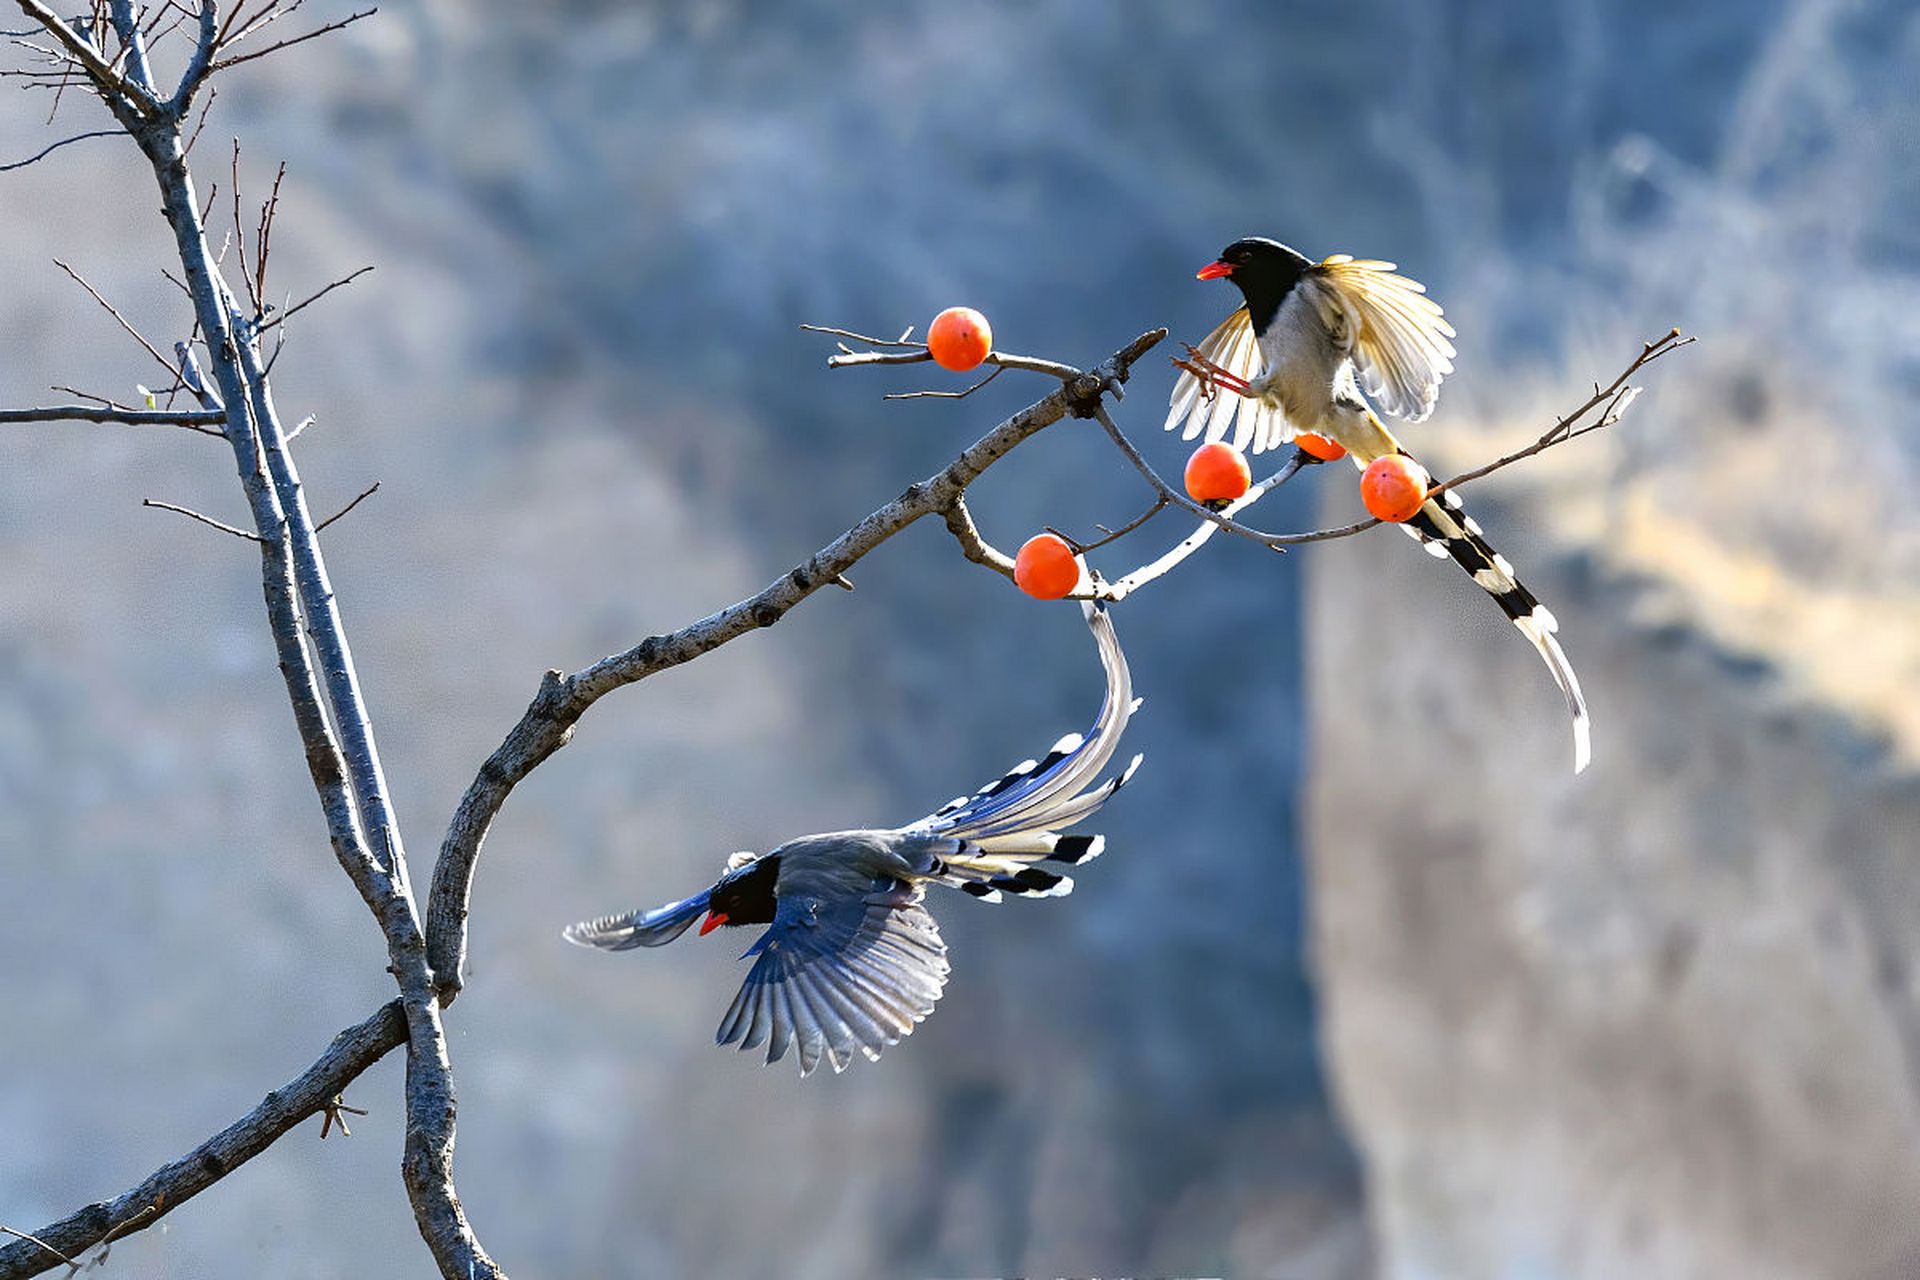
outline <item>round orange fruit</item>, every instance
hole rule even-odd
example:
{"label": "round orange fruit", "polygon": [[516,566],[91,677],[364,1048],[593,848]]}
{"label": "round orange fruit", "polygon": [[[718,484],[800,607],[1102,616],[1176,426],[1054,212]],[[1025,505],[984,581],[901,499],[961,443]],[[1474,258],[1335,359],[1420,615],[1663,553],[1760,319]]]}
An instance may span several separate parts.
{"label": "round orange fruit", "polygon": [[1298,432],[1293,441],[1300,450],[1315,458],[1325,461],[1334,461],[1346,456],[1347,450],[1341,445],[1327,437],[1309,432]]}
{"label": "round orange fruit", "polygon": [[1245,495],[1251,486],[1250,467],[1244,453],[1223,442],[1212,442],[1197,448],[1187,462],[1184,475],[1186,491],[1197,502],[1205,503],[1233,501]]}
{"label": "round orange fruit", "polygon": [[1073,551],[1063,539],[1051,533],[1043,533],[1030,538],[1019,550],[1015,558],[1014,580],[1021,590],[1037,599],[1050,600],[1064,598],[1079,585],[1082,575],[1082,565]]}
{"label": "round orange fruit", "polygon": [[955,371],[966,371],[978,367],[991,351],[992,333],[988,321],[979,311],[966,307],[950,307],[937,315],[928,331],[927,347],[934,360],[944,368]]}
{"label": "round orange fruit", "polygon": [[1408,520],[1424,505],[1431,481],[1426,469],[1407,455],[1397,454],[1379,458],[1369,465],[1362,477],[1360,485],[1363,502],[1371,514],[1384,521],[1399,523]]}

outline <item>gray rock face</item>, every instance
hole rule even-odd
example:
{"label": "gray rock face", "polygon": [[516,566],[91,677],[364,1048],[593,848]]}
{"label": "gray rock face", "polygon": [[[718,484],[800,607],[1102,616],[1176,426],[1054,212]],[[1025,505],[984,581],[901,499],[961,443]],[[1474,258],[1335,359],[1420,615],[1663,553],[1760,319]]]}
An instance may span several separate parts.
{"label": "gray rock face", "polygon": [[1366,1164],[1370,1210],[1388,1277],[1902,1277],[1920,1274],[1920,1020],[1911,979],[1920,932],[1920,790],[1843,723],[1767,707],[1764,673],[1676,630],[1645,631],[1625,622],[1638,589],[1512,555],[1555,609],[1595,710],[1595,766],[1574,780],[1558,701],[1526,650],[1464,582],[1390,535],[1358,539],[1313,561],[1307,607],[1313,771],[1308,797],[1312,935],[1330,1077]]}

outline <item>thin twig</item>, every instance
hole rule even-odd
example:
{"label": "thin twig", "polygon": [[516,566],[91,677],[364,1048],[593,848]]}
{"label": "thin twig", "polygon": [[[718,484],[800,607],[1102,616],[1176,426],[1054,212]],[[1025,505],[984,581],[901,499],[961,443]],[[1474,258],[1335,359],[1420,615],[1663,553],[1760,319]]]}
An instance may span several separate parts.
{"label": "thin twig", "polygon": [[844,351],[840,354],[829,357],[827,363],[830,368],[876,365],[902,365],[932,362],[933,356],[922,346],[920,349],[891,352],[870,351],[864,352]]}
{"label": "thin twig", "polygon": [[150,119],[160,110],[160,104],[143,88],[136,84],[115,65],[102,57],[95,45],[84,39],[56,13],[40,0],[15,0],[22,10],[58,41],[63,49],[62,59],[79,64],[109,98],[110,106],[116,98],[142,119]]}
{"label": "thin twig", "polygon": [[38,161],[54,151],[76,142],[97,138],[121,136],[122,131],[117,129],[93,131],[72,136],[53,143],[35,155],[23,160],[0,165],[0,172],[22,169]]}
{"label": "thin twig", "polygon": [[[1594,393],[1583,405],[1560,419],[1531,445],[1501,457],[1485,465],[1455,476],[1430,490],[1429,497],[1485,476],[1504,467],[1555,446],[1616,424],[1638,396],[1638,389],[1628,385],[1628,379],[1647,365],[1698,340],[1693,336],[1683,336],[1677,328],[1657,340],[1643,344],[1643,350],[1610,385],[1603,388],[1596,385]],[[1583,427],[1574,426],[1581,418],[1604,404],[1604,411],[1599,419]]]}
{"label": "thin twig", "polygon": [[174,426],[217,437],[223,436],[224,413],[217,411],[171,411],[126,409],[110,406],[61,405],[18,410],[0,410],[0,424],[16,424],[69,421],[137,426]]}
{"label": "thin twig", "polygon": [[236,537],[257,543],[264,542],[263,538],[256,534],[224,523],[189,508],[148,498],[142,500],[142,506],[170,511],[177,513]]}
{"label": "thin twig", "polygon": [[279,0],[271,0],[264,8],[248,18],[244,24],[234,23],[239,28],[229,37],[223,36],[221,42],[223,46],[236,45],[282,18],[290,16],[302,7],[304,0],[293,0],[283,8]]}
{"label": "thin twig", "polygon": [[348,514],[363,501],[379,489],[381,483],[377,481],[362,492],[337,513],[316,525],[314,531],[316,535]]}
{"label": "thin twig", "polygon": [[218,86],[209,87],[205,101],[203,102],[199,118],[183,148],[183,156],[190,156],[191,151],[205,127],[212,107],[217,99]]}
{"label": "thin twig", "polygon": [[1244,526],[1175,490],[1162,479],[1102,406],[1096,406],[1094,416],[1113,442],[1155,490],[1160,495],[1170,502],[1232,533],[1277,550],[1281,549],[1273,540],[1275,536]]}
{"label": "thin twig", "polygon": [[1142,527],[1170,505],[1166,495],[1157,495],[1153,504],[1145,511],[1116,530],[1099,526],[1104,536],[1095,541],[1083,543],[1051,526],[1044,527],[1069,544],[1076,554],[1084,554],[1111,544]]}
{"label": "thin twig", "polygon": [[963,390],[954,391],[923,390],[901,393],[890,393],[883,395],[883,400],[904,400],[922,398],[964,399],[989,384],[1010,366],[998,365],[991,372]]}
{"label": "thin twig", "polygon": [[110,398],[87,392],[62,384],[56,384],[51,389],[79,397],[119,411],[130,412],[144,412],[133,406],[129,406]]}
{"label": "thin twig", "polygon": [[[1099,584],[1091,594],[1099,598],[1118,601],[1173,569],[1211,539],[1221,526],[1211,522],[1202,522],[1184,539],[1160,557],[1131,571],[1114,582]],[[1256,503],[1316,461],[1309,455],[1297,451],[1279,471],[1253,486],[1248,493],[1223,508],[1220,514],[1230,519]]]}
{"label": "thin twig", "polygon": [[876,338],[841,328],[808,324],[798,326],[802,331],[819,333],[865,343],[874,347],[884,347],[888,346],[924,348],[925,343],[916,343],[908,340],[913,328],[908,328],[899,339],[892,340]]}
{"label": "thin twig", "polygon": [[375,270],[374,266],[368,265],[358,269],[347,276],[335,281],[299,302],[266,318],[256,328],[256,333],[262,333],[284,322],[293,315],[318,301],[334,290],[351,284],[361,276]]}
{"label": "thin twig", "polygon": [[241,153],[240,140],[235,136],[232,141],[231,168],[232,189],[231,200],[233,206],[231,235],[239,260],[239,273],[250,304],[251,319],[257,321],[262,314],[261,300],[248,266],[242,218],[241,189],[238,167]]}
{"label": "thin twig", "polygon": [[[918,348],[894,352],[875,351],[842,353],[828,358],[828,368],[838,368],[877,365],[901,365],[927,362],[933,359],[922,344],[894,344]],[[1064,382],[1080,376],[1081,371],[1069,365],[1029,356],[993,351],[983,357],[983,362],[1001,367],[1039,373],[1059,379]]]}
{"label": "thin twig", "polygon": [[142,334],[97,290],[66,263],[54,258],[54,263],[84,289],[130,335],[173,377],[175,373],[172,363]]}
{"label": "thin twig", "polygon": [[215,61],[211,69],[215,71],[222,70],[248,62],[341,29],[355,22],[373,15],[378,9],[367,9],[298,36],[287,39],[253,52]]}
{"label": "thin twig", "polygon": [[265,297],[266,279],[274,219],[277,211],[280,190],[287,168],[286,161],[282,160],[278,167],[268,200],[263,205],[256,236],[256,292],[258,296]]}
{"label": "thin twig", "polygon": [[[880,339],[837,327],[802,324],[800,329],[865,343],[872,347],[902,348],[897,351],[855,351],[839,342],[840,354],[828,358],[830,369],[869,365],[897,365],[923,363],[932,359],[926,343],[910,341],[911,326],[897,340]],[[997,370],[1010,368],[1045,374],[1067,382],[1081,376],[1081,371],[1069,365],[1043,359],[990,350],[982,362],[995,365]],[[960,398],[978,388],[969,388],[968,392],[956,393],[927,392],[888,395],[886,399],[902,399],[920,396],[939,396],[945,398]],[[1125,392],[1119,391],[1114,398],[1123,400]]]}

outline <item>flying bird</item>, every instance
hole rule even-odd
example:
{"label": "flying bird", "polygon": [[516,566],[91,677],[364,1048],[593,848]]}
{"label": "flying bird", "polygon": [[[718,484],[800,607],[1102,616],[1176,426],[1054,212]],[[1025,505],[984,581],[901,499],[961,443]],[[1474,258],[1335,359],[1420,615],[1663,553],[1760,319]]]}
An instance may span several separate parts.
{"label": "flying bird", "polygon": [[[1311,431],[1341,444],[1361,469],[1379,457],[1407,453],[1368,402],[1391,416],[1419,423],[1433,411],[1442,379],[1453,370],[1455,331],[1420,283],[1394,273],[1395,264],[1337,254],[1315,263],[1283,243],[1261,238],[1236,240],[1196,275],[1201,280],[1227,278],[1240,289],[1245,303],[1208,335],[1174,385],[1166,428],[1185,422],[1184,439],[1221,440],[1231,428],[1235,447],[1261,452]],[[1427,502],[1402,527],[1435,556],[1454,559],[1495,602],[1545,661],[1572,714],[1577,774],[1590,760],[1589,718],[1577,676],[1556,638],[1557,620],[1518,578],[1510,562],[1491,547],[1452,489]],[[1216,386],[1237,394],[1215,396]]]}
{"label": "flying bird", "polygon": [[1142,759],[1137,754],[1123,771],[1100,782],[1138,700],[1134,699],[1128,667],[1105,604],[1083,606],[1106,676],[1105,698],[1091,730],[1061,738],[1041,760],[1025,760],[1002,778],[902,828],[853,830],[801,837],[764,853],[736,852],[711,888],[664,907],[574,924],[562,936],[579,945],[614,950],[665,945],[699,920],[701,936],[721,927],[769,926],[743,955],[755,961],[717,1029],[716,1041],[751,1050],[765,1043],[770,1064],[796,1046],[803,1077],[825,1057],[838,1073],[857,1051],[874,1060],[930,1013],[944,988],[950,965],[937,925],[922,903],[926,884],[948,885],[981,900],[998,902],[1004,894],[1051,898],[1071,892],[1073,881],[1057,867],[1084,864],[1103,852],[1104,836],[1060,834],[1094,813],[1130,778]]}

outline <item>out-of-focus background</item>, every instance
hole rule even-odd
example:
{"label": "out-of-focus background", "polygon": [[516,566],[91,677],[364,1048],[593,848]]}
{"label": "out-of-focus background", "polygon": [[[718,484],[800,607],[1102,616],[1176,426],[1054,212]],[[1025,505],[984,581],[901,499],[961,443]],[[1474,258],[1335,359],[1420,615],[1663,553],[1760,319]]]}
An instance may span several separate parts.
{"label": "out-of-focus background", "polygon": [[[1299,1278],[1904,1277],[1920,1274],[1920,522],[1913,516],[1920,399],[1920,17],[1902,0],[1711,0],[1691,5],[1490,0],[1192,4],[485,3],[390,3],[375,19],[227,76],[195,166],[227,196],[234,134],[250,202],[287,158],[273,288],[296,296],[367,262],[379,270],[296,319],[275,378],[318,509],[383,486],[325,540],[411,846],[426,858],[459,791],[552,666],[574,667],[747,595],[1046,387],[1011,374],[967,402],[880,403],[881,391],[955,383],[927,370],[829,373],[808,321],[889,333],[959,302],[984,309],[1003,348],[1087,364],[1156,324],[1197,340],[1235,299],[1191,272],[1242,233],[1397,260],[1445,303],[1460,332],[1459,372],[1413,443],[1439,466],[1473,463],[1534,433],[1672,324],[1703,341],[1645,376],[1651,391],[1624,425],[1472,488],[1481,522],[1555,609],[1594,708],[1595,767],[1573,779],[1564,710],[1535,659],[1466,581],[1387,531],[1278,558],[1227,538],[1117,612],[1146,704],[1131,744],[1149,763],[1101,821],[1112,847],[1066,902],[937,905],[956,966],[939,1014],[882,1061],[804,1082],[709,1043],[740,970],[732,938],[613,958],[563,947],[561,924],[685,894],[729,853],[817,829],[908,820],[1089,719],[1100,690],[1076,611],[1031,603],[918,527],[775,628],[606,701],[501,814],[475,886],[472,983],[449,1017],[461,1090],[460,1191],[488,1247],[516,1274],[649,1276],[1196,1273]],[[247,1108],[391,992],[375,930],[328,853],[262,623],[254,552],[138,500],[243,516],[227,450],[183,432],[0,427],[0,1222],[25,1229],[126,1186]],[[46,403],[56,382],[123,396],[161,375],[49,261],[70,260],[158,339],[187,324],[149,174],[122,139],[81,142],[0,181],[0,405]],[[372,1114],[322,1147],[314,1123],[112,1255],[118,1274],[167,1277],[428,1275],[400,1185],[396,1055],[349,1091]],[[1132,515],[1142,487],[1094,432],[1063,423],[981,484],[975,509],[996,542]],[[94,102],[0,95],[0,164],[105,119]],[[1259,509],[1270,528],[1353,518],[1352,473],[1326,467]],[[1142,364],[1121,419],[1170,471],[1187,448],[1156,431],[1171,372]],[[1122,547],[1151,551],[1181,531],[1167,519]]]}

